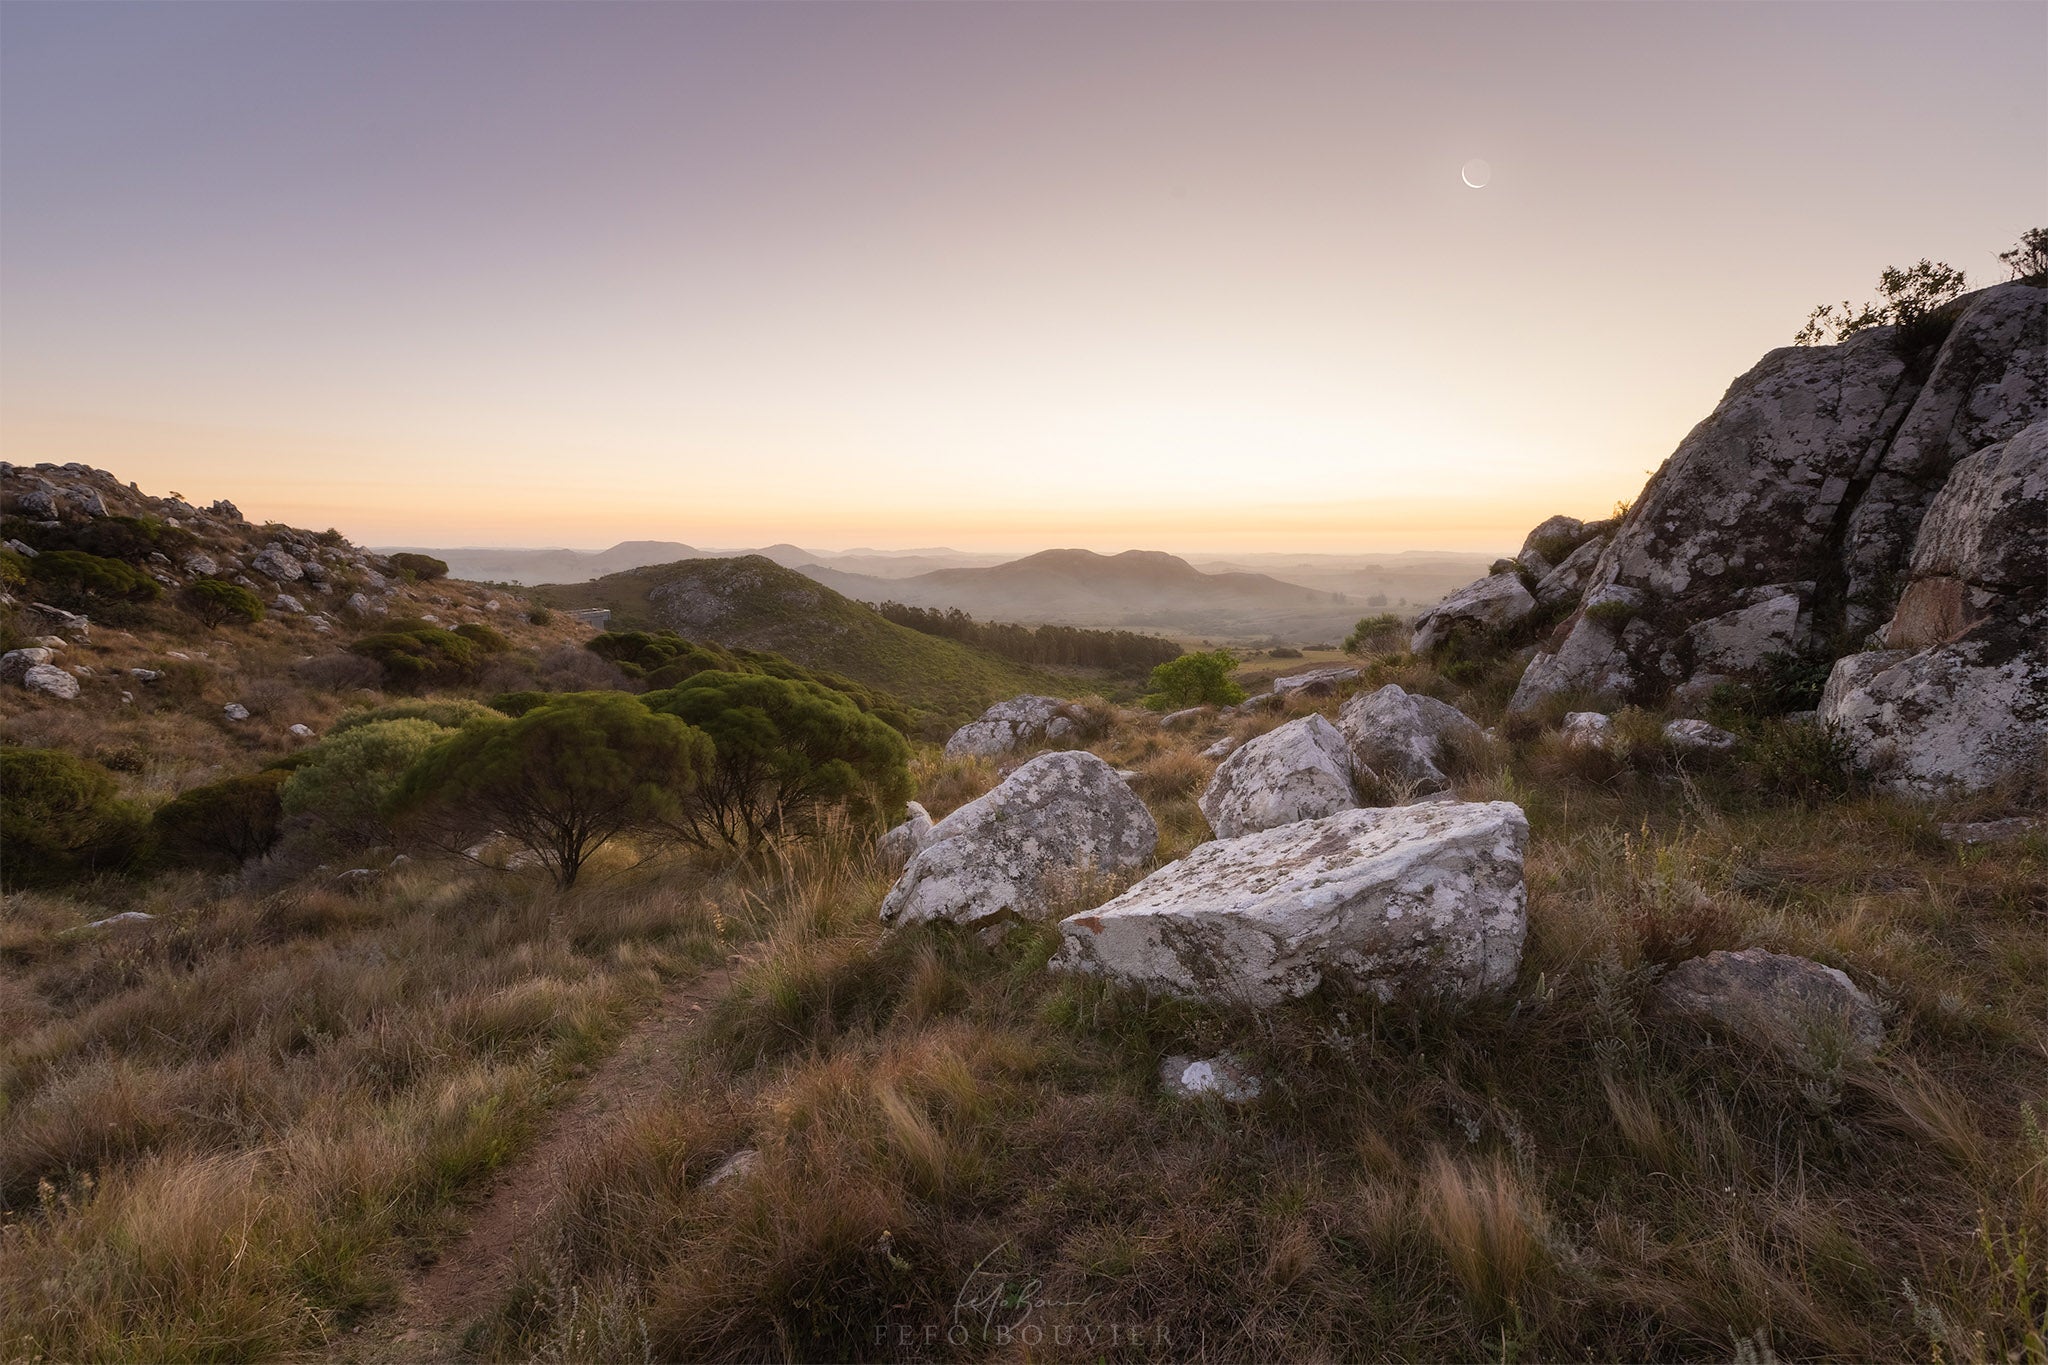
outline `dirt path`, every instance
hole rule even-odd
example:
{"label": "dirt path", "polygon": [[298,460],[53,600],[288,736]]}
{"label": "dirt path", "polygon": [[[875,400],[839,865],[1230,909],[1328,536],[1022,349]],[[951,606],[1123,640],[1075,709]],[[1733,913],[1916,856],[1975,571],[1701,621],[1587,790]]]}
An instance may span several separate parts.
{"label": "dirt path", "polygon": [[460,1239],[404,1288],[399,1307],[387,1319],[365,1326],[350,1344],[354,1360],[366,1363],[449,1361],[459,1357],[464,1330],[510,1285],[514,1256],[561,1181],[561,1169],[624,1115],[648,1105],[660,1095],[663,1061],[725,991],[734,967],[729,963],[673,986],[590,1076],[570,1103],[546,1120],[540,1140],[497,1173]]}

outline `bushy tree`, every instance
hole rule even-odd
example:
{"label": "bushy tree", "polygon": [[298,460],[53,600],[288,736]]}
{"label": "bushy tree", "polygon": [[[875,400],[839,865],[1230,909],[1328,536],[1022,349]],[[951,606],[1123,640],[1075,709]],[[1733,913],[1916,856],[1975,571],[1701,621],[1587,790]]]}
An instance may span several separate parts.
{"label": "bushy tree", "polygon": [[910,797],[909,747],[902,735],[878,717],[862,711],[853,699],[820,683],[751,673],[701,672],[673,688],[641,698],[652,710],[678,717],[711,738],[716,759],[695,792],[686,801],[677,828],[683,838],[700,846],[747,850],[772,837],[810,832],[827,810],[846,809],[858,820],[872,821]]}
{"label": "bushy tree", "polygon": [[390,555],[390,563],[401,575],[414,581],[423,582],[445,578],[450,570],[446,562],[432,556],[410,552],[402,552]]}
{"label": "bushy tree", "polygon": [[1404,618],[1395,613],[1382,613],[1360,619],[1341,647],[1346,653],[1355,654],[1373,650],[1386,650],[1399,645],[1408,625]]}
{"label": "bushy tree", "polygon": [[1871,326],[1896,326],[1908,341],[1919,341],[1920,324],[1942,306],[1959,296],[1967,285],[1963,271],[1925,258],[1911,267],[1887,267],[1880,275],[1877,301],[1855,308],[1848,302],[1817,307],[1795,337],[1795,345],[1835,344]]}
{"label": "bushy tree", "polygon": [[403,701],[346,713],[329,727],[326,737],[331,740],[363,726],[385,721],[410,719],[427,721],[442,729],[457,729],[473,720],[501,718],[502,714],[481,702],[460,698],[429,698]]}
{"label": "bushy tree", "polygon": [[29,579],[61,605],[84,610],[152,602],[162,595],[162,587],[149,575],[124,562],[76,550],[47,550],[27,562]]}
{"label": "bushy tree", "polygon": [[256,594],[236,584],[216,578],[201,578],[188,585],[179,596],[180,605],[209,629],[215,629],[226,623],[253,624],[261,620],[264,614],[263,604]]}
{"label": "bushy tree", "polygon": [[281,787],[294,775],[284,770],[275,769],[232,777],[189,790],[156,809],[150,821],[150,842],[157,861],[167,865],[223,872],[232,871],[251,859],[263,856],[276,844],[282,827]]}
{"label": "bushy tree", "polygon": [[282,810],[319,839],[348,849],[387,842],[393,835],[384,809],[412,764],[454,730],[422,717],[377,720],[332,732],[316,747],[308,751],[281,790]]}
{"label": "bushy tree", "polygon": [[117,870],[131,863],[146,822],[140,808],[118,798],[116,779],[105,767],[59,750],[10,747],[0,747],[0,878],[0,888],[49,887],[95,871]]}
{"label": "bushy tree", "polygon": [[1151,672],[1148,693],[1142,698],[1145,705],[1155,710],[1166,711],[1202,705],[1233,705],[1245,699],[1245,691],[1229,677],[1239,663],[1232,651],[1224,650],[1191,652],[1157,666]]}
{"label": "bushy tree", "polygon": [[386,685],[397,690],[409,690],[438,685],[453,685],[473,681],[486,650],[479,643],[460,634],[415,619],[393,622],[387,630],[363,637],[350,645],[350,651],[377,662],[383,670]]}
{"label": "bushy tree", "polygon": [[488,625],[472,622],[457,626],[454,633],[470,641],[486,654],[497,654],[509,651],[513,646],[508,638]]}
{"label": "bushy tree", "polygon": [[390,809],[445,846],[459,848],[490,832],[502,832],[539,858],[563,889],[573,885],[589,857],[614,836],[673,825],[683,814],[682,806],[713,759],[711,741],[676,717],[651,710],[631,696],[603,692],[565,694],[514,719],[475,721],[431,748],[405,773]]}
{"label": "bushy tree", "polygon": [[2048,228],[2033,228],[2023,233],[2018,244],[2010,250],[2000,253],[1999,259],[2009,267],[2013,279],[2028,279],[2048,272]]}

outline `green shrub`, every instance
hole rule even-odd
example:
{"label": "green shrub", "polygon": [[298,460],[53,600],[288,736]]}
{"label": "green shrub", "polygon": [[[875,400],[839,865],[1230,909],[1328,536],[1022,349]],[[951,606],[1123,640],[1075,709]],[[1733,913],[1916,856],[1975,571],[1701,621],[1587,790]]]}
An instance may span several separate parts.
{"label": "green shrub", "polygon": [[0,873],[0,886],[10,889],[53,886],[92,872],[124,869],[131,861],[146,819],[137,807],[118,798],[116,779],[105,767],[59,750],[4,747],[0,753]]}
{"label": "green shrub", "polygon": [[390,563],[400,576],[410,581],[425,582],[445,578],[450,570],[446,562],[432,556],[409,552],[402,552],[390,556]]}
{"label": "green shrub", "polygon": [[544,691],[527,690],[501,693],[492,696],[489,708],[509,717],[521,716],[552,699],[557,694]]}
{"label": "green shrub", "polygon": [[1230,676],[1239,661],[1231,651],[1225,649],[1208,652],[1191,652],[1157,666],[1152,671],[1144,704],[1154,710],[1167,711],[1208,704],[1224,706],[1237,704],[1245,699],[1245,691]]}
{"label": "green shrub", "polygon": [[350,651],[377,662],[383,671],[386,686],[396,690],[410,690],[433,686],[457,685],[474,680],[482,657],[488,652],[478,642],[452,631],[417,621],[399,621],[385,631],[364,637],[351,644]]}
{"label": "green shrub", "polygon": [[392,834],[383,809],[414,761],[454,731],[425,718],[380,719],[332,731],[289,776],[280,793],[283,814],[295,817],[333,844],[354,848],[387,842]]}
{"label": "green shrub", "polygon": [[0,548],[0,591],[14,592],[28,582],[28,558],[14,551]]}
{"label": "green shrub", "polygon": [[526,618],[529,623],[536,626],[548,626],[554,619],[552,610],[543,605],[534,605],[527,611]]}
{"label": "green shrub", "polygon": [[158,808],[151,817],[151,846],[156,860],[170,866],[229,872],[268,852],[277,843],[283,814],[280,790],[292,774],[279,768],[237,776],[186,791]]}
{"label": "green shrub", "polygon": [[405,775],[389,808],[444,846],[461,848],[485,834],[501,832],[538,857],[564,889],[574,884],[588,858],[614,836],[673,825],[683,815],[682,804],[712,760],[711,741],[673,716],[654,712],[623,693],[567,693],[514,719],[474,722],[425,752]]}
{"label": "green shrub", "polygon": [[1836,726],[1829,724],[1774,721],[1757,727],[1749,750],[1764,788],[1772,794],[1801,801],[1833,801],[1855,794],[1865,787],[1867,776],[1857,763],[1854,750]]}
{"label": "green shrub", "polygon": [[155,516],[132,517],[115,515],[93,519],[69,531],[70,548],[139,565],[153,552],[174,556],[193,547],[198,540],[190,531],[171,526]]}
{"label": "green shrub", "polygon": [[476,719],[502,719],[504,714],[478,701],[456,698],[436,698],[411,700],[347,713],[333,723],[326,735],[331,740],[365,725],[394,720],[423,720],[443,729],[456,729]]}
{"label": "green shrub", "polygon": [[1586,607],[1583,612],[1584,618],[1618,631],[1625,626],[1639,614],[1639,606],[1626,600],[1610,599]]}
{"label": "green shrub", "polygon": [[59,605],[84,610],[137,605],[155,601],[162,593],[161,585],[145,573],[124,562],[76,550],[56,550],[43,552],[27,562],[28,579]]}
{"label": "green shrub", "polygon": [[910,797],[909,746],[901,734],[877,717],[863,712],[849,697],[815,682],[712,670],[698,674],[674,688],[641,698],[650,709],[677,717],[711,738],[716,761],[685,804],[678,831],[698,846],[749,849],[771,837],[811,832],[828,810],[845,809],[859,822],[872,823]]}
{"label": "green shrub", "polygon": [[201,578],[188,585],[180,595],[180,605],[211,630],[227,623],[253,624],[263,619],[264,607],[257,595],[238,585],[216,578]]}
{"label": "green shrub", "polygon": [[1359,620],[1342,645],[1344,653],[1355,654],[1371,651],[1389,651],[1401,647],[1407,632],[1407,621],[1400,615],[1393,613],[1379,613]]}
{"label": "green shrub", "polygon": [[508,652],[512,647],[510,640],[502,634],[489,626],[481,623],[466,623],[456,627],[454,633],[471,642],[486,654],[498,654]]}

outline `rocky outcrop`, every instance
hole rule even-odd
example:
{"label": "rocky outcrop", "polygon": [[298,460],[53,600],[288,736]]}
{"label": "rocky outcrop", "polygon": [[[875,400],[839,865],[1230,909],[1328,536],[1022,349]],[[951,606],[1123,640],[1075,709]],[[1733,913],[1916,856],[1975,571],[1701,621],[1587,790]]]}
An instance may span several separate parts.
{"label": "rocky outcrop", "polygon": [[1351,749],[1341,732],[1322,716],[1311,715],[1281,726],[1244,744],[1222,762],[1198,800],[1199,808],[1218,837],[1227,839],[1356,807]]}
{"label": "rocky outcrop", "polygon": [[1555,610],[1580,601],[1610,537],[1599,535],[1582,543],[1541,576],[1533,594],[1539,610]]}
{"label": "rocky outcrop", "polygon": [[1042,754],[1021,766],[995,789],[955,811],[933,827],[928,844],[913,857],[881,906],[881,919],[892,926],[944,920],[972,927],[988,925],[1013,917],[1034,918],[1044,914],[1058,893],[1057,878],[1089,870],[1116,871],[1140,866],[1155,852],[1159,832],[1148,810],[1107,763],[1085,751]]}
{"label": "rocky outcrop", "polygon": [[[1940,620],[1958,601],[1953,585],[1929,585],[1910,603],[1895,600],[1923,519],[1964,459],[2048,415],[2048,291],[2018,282],[1965,296],[1936,319],[1950,327],[1932,357],[1905,353],[1911,341],[1889,328],[1868,329],[1833,347],[1782,347],[1740,378],[1657,472],[1578,584],[1538,580],[1537,602],[1557,611],[1578,591],[1580,609],[1537,649],[1511,705],[1523,711],[1567,692],[1607,704],[1625,700],[1653,703],[1692,680],[1753,677],[1774,655],[1809,653],[1863,634],[1901,608],[1908,620]],[[1498,573],[1440,606],[1479,589],[1506,595]]]}
{"label": "rocky outcrop", "polygon": [[1860,761],[1882,782],[1901,791],[1925,794],[1977,791],[2041,762],[2048,751],[2048,421],[2043,421],[1960,462],[1926,513],[1913,554],[1908,585],[1882,636],[1890,648],[1847,656],[1836,663],[1823,696],[1821,718],[1839,728]]}
{"label": "rocky outcrop", "polygon": [[1083,715],[1079,706],[1052,698],[1025,694],[991,706],[978,719],[955,730],[943,750],[946,757],[994,756],[1078,736]]}
{"label": "rocky outcrop", "polygon": [[1359,668],[1347,666],[1332,666],[1274,679],[1271,688],[1272,694],[1282,698],[1297,694],[1305,696],[1332,696],[1341,684],[1356,680],[1360,675]]}
{"label": "rocky outcrop", "polygon": [[1507,628],[1535,611],[1535,599],[1516,572],[1498,572],[1459,590],[1416,618],[1411,643],[1412,652],[1422,654],[1448,643],[1458,630],[1492,631]]}
{"label": "rocky outcrop", "polygon": [[1677,964],[1654,987],[1651,1002],[1653,1012],[1731,1034],[1751,1044],[1803,1063],[1834,1055],[1868,1053],[1882,1044],[1883,1016],[1875,1003],[1840,970],[1800,957],[1749,948],[1740,952],[1718,951]]}
{"label": "rocky outcrop", "polygon": [[1509,986],[1518,971],[1526,927],[1523,859],[1528,827],[1520,808],[1508,803],[1432,803],[1410,807],[1351,811],[1200,846],[1098,909],[1064,919],[1053,969],[1096,974],[1119,982],[1177,996],[1260,1005],[1306,994],[1325,982],[1386,1001],[1432,999],[1465,1002]]}
{"label": "rocky outcrop", "polygon": [[1418,791],[1437,791],[1448,786],[1450,780],[1441,766],[1446,742],[1477,741],[1484,735],[1479,725],[1456,708],[1429,696],[1409,693],[1395,684],[1352,698],[1341,710],[1336,724],[1351,747],[1355,760],[1380,779]]}

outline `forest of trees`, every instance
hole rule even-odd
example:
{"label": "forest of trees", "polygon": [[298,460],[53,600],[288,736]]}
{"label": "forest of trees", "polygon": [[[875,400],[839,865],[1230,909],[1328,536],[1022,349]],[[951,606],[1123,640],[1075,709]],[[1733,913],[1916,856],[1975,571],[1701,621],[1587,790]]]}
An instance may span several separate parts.
{"label": "forest of trees", "polygon": [[1169,640],[1136,632],[1088,629],[1055,625],[1028,626],[1000,623],[980,623],[962,609],[921,608],[890,601],[874,607],[885,619],[929,635],[956,640],[1009,660],[1030,665],[1071,665],[1102,668],[1121,673],[1141,674],[1182,654],[1181,647]]}

